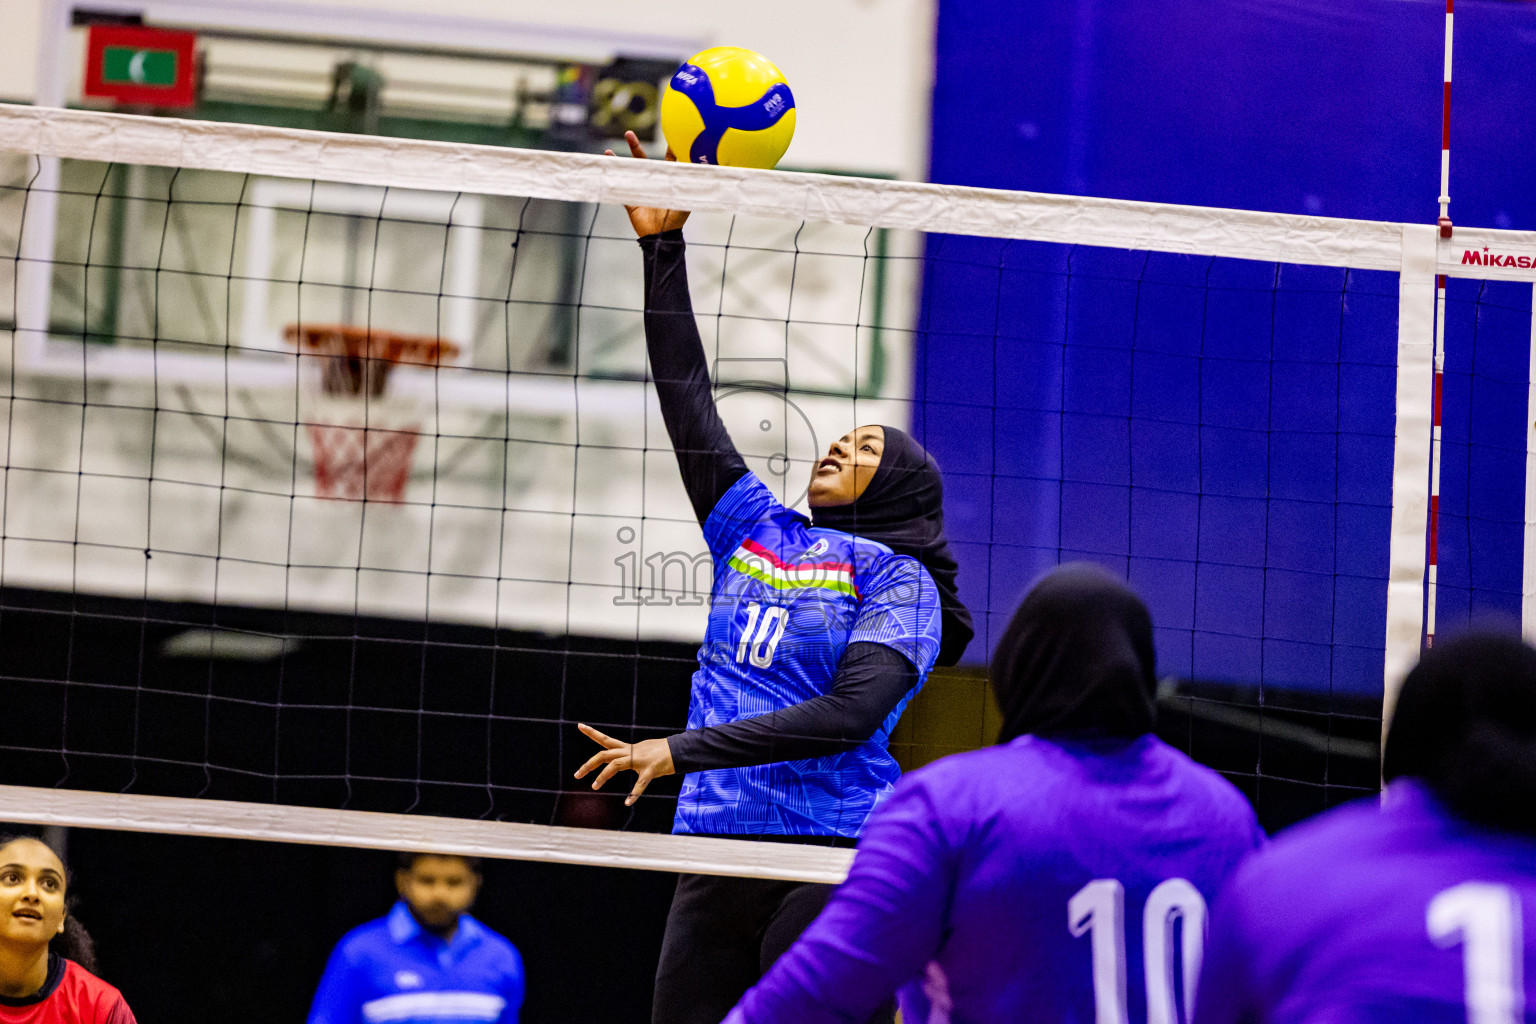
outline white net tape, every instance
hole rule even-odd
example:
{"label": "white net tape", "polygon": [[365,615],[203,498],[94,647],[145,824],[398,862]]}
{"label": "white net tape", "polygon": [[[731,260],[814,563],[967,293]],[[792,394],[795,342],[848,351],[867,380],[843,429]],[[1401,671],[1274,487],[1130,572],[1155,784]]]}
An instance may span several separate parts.
{"label": "white net tape", "polygon": [[[1402,224],[1263,213],[796,173],[610,159],[598,156],[419,141],[0,105],[0,147],[41,155],[313,179],[357,184],[602,203],[644,203],[673,208],[833,223],[1385,270],[1398,270],[1402,262]],[[1536,248],[1536,233],[1503,233],[1512,241]]]}
{"label": "white net tape", "polygon": [[605,830],[262,804],[0,786],[0,819],[25,824],[124,830],[400,851],[453,852],[468,856],[814,882],[841,882],[854,851],[779,843],[756,843],[701,837],[612,832]]}

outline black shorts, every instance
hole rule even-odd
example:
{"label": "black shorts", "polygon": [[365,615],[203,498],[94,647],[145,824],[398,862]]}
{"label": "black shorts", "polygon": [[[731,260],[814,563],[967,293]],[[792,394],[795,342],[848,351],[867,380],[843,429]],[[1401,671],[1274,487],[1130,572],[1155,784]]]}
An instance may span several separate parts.
{"label": "black shorts", "polygon": [[[719,1024],[729,1011],[790,946],[819,913],[835,887],[831,885],[705,875],[683,874],[679,878],[667,921],[654,992],[652,1024]],[[875,1016],[873,1023],[893,1020],[893,1008]]]}

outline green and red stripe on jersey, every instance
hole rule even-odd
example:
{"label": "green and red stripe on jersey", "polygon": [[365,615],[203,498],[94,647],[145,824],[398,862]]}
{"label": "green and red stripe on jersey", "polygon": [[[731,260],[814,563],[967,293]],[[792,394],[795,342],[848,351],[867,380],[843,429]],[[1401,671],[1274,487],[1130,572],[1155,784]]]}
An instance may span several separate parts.
{"label": "green and red stripe on jersey", "polygon": [[833,561],[787,562],[749,537],[739,545],[728,561],[730,567],[743,574],[781,590],[816,588],[828,589],[858,598],[859,592],[854,580],[854,567],[849,563]]}

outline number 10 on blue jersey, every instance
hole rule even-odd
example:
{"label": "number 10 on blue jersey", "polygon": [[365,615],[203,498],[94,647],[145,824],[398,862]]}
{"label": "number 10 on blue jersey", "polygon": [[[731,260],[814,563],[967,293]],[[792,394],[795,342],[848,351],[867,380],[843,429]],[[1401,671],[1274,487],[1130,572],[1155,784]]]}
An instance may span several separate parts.
{"label": "number 10 on blue jersey", "polygon": [[765,608],[760,602],[751,602],[748,606],[748,621],[737,646],[735,658],[736,663],[747,661],[756,668],[765,669],[771,665],[779,642],[784,634],[790,612],[787,607],[770,605]]}

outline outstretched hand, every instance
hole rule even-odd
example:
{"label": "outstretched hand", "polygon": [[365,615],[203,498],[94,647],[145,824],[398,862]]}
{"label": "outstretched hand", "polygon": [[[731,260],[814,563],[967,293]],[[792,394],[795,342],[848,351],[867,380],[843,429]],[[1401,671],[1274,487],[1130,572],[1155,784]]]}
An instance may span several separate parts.
{"label": "outstretched hand", "polygon": [[665,738],[646,740],[633,744],[617,740],[585,724],[578,724],[578,729],[586,736],[605,748],[587,760],[575,774],[575,779],[580,779],[601,765],[602,770],[592,784],[592,789],[597,790],[620,771],[635,770],[639,777],[625,802],[627,806],[633,805],[654,779],[676,773],[668,742]]}
{"label": "outstretched hand", "polygon": [[[690,212],[651,207],[626,205],[625,207],[637,236],[641,237],[681,228],[688,218]],[[646,154],[634,131],[626,131],[625,137],[633,158],[645,159]],[[665,160],[676,161],[674,153],[669,147],[665,155]],[[615,156],[614,150],[605,150],[605,156]]]}

